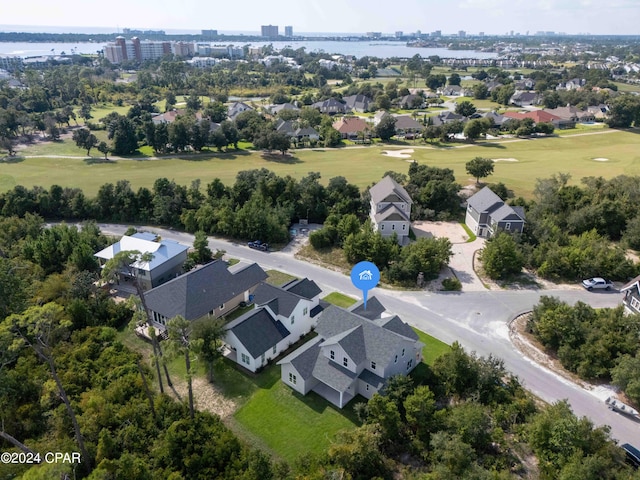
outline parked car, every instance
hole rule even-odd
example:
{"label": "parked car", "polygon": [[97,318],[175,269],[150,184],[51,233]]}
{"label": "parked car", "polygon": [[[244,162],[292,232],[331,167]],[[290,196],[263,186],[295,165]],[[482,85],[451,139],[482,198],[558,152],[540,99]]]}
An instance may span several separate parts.
{"label": "parked car", "polygon": [[584,280],[583,280],[582,284],[584,288],[590,291],[594,289],[602,289],[609,290],[613,287],[613,283],[609,280],[599,277],[596,277]]}
{"label": "parked car", "polygon": [[263,251],[268,251],[269,249],[269,245],[268,243],[264,243],[259,240],[255,240],[257,241],[249,241],[247,245],[251,248]]}
{"label": "parked car", "polygon": [[640,467],[640,451],[632,445],[626,443],[620,446],[626,452],[626,458],[627,462],[636,468]]}

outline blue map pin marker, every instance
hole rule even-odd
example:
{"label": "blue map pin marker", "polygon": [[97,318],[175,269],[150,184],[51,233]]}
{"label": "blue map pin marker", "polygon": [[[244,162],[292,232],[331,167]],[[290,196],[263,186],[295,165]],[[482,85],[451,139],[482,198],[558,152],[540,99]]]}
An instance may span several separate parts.
{"label": "blue map pin marker", "polygon": [[372,289],[378,285],[380,278],[380,272],[376,265],[367,261],[362,261],[354,266],[351,272],[351,281],[355,287],[363,291],[364,307],[366,310],[368,291]]}

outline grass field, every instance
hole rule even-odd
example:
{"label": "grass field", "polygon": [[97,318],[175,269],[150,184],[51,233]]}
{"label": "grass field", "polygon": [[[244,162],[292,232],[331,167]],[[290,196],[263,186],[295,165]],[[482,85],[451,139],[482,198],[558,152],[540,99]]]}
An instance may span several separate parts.
{"label": "grass field", "polygon": [[[301,178],[311,171],[321,172],[324,183],[334,176],[343,176],[362,188],[377,180],[388,170],[407,173],[409,159],[381,155],[383,149],[415,148],[411,158],[421,163],[453,169],[458,182],[464,185],[473,182],[465,170],[465,163],[476,156],[498,159],[517,159],[496,163],[494,174],[488,178],[489,182],[502,181],[518,195],[531,196],[537,178],[546,178],[557,172],[569,172],[576,183],[584,176],[603,176],[607,178],[622,174],[640,175],[640,130],[628,131],[605,131],[601,134],[580,136],[563,134],[559,137],[482,143],[477,145],[465,144],[433,148],[420,142],[390,147],[371,146],[326,150],[295,150],[292,156],[282,158],[277,155],[265,160],[259,153],[242,150],[225,154],[208,154],[150,160],[143,158],[100,163],[84,161],[84,152],[76,147],[72,141],[31,147],[21,151],[19,155],[61,155],[70,154],[79,158],[23,158],[11,163],[0,163],[0,191],[6,191],[19,184],[28,187],[57,185],[82,188],[88,196],[94,196],[102,184],[123,179],[129,180],[135,189],[142,186],[151,187],[157,178],[166,177],[186,186],[197,177],[205,185],[216,177],[228,184],[232,184],[238,171],[264,167],[278,174]],[[593,158],[608,158],[608,162],[594,161]],[[98,152],[91,152],[96,159],[100,158]]]}

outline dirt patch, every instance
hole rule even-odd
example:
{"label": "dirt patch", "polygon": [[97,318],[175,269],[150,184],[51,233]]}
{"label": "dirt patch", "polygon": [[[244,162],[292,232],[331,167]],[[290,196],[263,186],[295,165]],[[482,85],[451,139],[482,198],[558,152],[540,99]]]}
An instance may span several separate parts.
{"label": "dirt patch", "polygon": [[[237,407],[235,403],[222,395],[214,385],[202,378],[196,377],[193,380],[193,386],[194,402],[195,408],[201,411],[207,411],[218,416],[223,419],[233,415]],[[167,388],[165,391],[175,398],[181,401],[187,401],[188,397],[188,386],[186,381],[172,377],[175,393],[171,388]]]}
{"label": "dirt patch", "polygon": [[463,227],[458,222],[441,222],[419,221],[412,224],[412,228],[417,238],[424,237],[430,238],[437,237],[446,237],[453,243],[466,243],[469,237]]}
{"label": "dirt patch", "polygon": [[414,153],[414,149],[402,149],[400,150],[383,150],[381,153],[386,156],[400,158],[410,158],[412,153]]}
{"label": "dirt patch", "polygon": [[492,159],[493,162],[517,162],[519,161],[515,158],[495,158],[497,159]]}

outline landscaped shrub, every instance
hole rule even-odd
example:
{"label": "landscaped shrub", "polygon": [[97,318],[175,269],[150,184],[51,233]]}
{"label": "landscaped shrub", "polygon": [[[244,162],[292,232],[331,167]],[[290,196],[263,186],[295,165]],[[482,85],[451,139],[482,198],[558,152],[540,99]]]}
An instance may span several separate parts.
{"label": "landscaped shrub", "polygon": [[460,291],[462,288],[462,284],[457,278],[453,277],[451,278],[447,278],[442,281],[442,286],[444,291]]}

